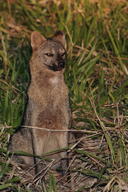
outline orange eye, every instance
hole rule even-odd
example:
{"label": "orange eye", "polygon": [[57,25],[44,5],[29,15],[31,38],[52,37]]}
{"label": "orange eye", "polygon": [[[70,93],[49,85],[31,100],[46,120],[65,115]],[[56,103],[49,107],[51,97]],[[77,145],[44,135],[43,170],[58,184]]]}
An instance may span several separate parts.
{"label": "orange eye", "polygon": [[51,53],[45,53],[45,55],[49,57],[53,57],[55,55]]}
{"label": "orange eye", "polygon": [[66,53],[65,52],[61,54],[61,57],[65,56]]}

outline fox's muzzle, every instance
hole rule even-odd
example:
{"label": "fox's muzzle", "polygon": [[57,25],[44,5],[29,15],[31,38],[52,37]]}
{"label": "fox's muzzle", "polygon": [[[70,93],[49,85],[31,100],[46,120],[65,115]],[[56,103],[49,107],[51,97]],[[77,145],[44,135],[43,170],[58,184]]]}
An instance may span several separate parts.
{"label": "fox's muzzle", "polygon": [[63,60],[58,62],[54,64],[53,63],[50,67],[49,65],[49,69],[53,70],[54,71],[61,71],[65,66],[65,61]]}
{"label": "fox's muzzle", "polygon": [[65,66],[65,61],[62,61],[58,63],[58,69],[60,69],[60,70],[64,68]]}

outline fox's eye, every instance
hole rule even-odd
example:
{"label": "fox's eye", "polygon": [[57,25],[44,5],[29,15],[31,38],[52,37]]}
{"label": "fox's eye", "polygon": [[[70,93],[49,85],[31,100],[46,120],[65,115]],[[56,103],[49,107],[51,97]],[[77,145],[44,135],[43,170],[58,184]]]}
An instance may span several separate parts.
{"label": "fox's eye", "polygon": [[61,57],[65,56],[66,53],[65,52],[61,54]]}
{"label": "fox's eye", "polygon": [[55,55],[51,53],[45,53],[45,55],[49,57],[53,57]]}

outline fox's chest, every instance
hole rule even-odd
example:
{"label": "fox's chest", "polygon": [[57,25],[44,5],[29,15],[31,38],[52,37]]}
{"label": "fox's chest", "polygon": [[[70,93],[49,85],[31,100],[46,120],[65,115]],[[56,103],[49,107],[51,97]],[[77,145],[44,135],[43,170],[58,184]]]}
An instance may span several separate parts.
{"label": "fox's chest", "polygon": [[61,83],[60,79],[56,76],[49,79],[51,85],[56,86],[60,84],[58,83]]}
{"label": "fox's chest", "polygon": [[49,82],[51,90],[51,94],[55,92],[57,93],[55,94],[60,94],[61,96],[61,92],[63,94],[67,92],[67,87],[65,83],[63,78],[59,78],[58,76],[55,76],[51,78],[50,77]]}

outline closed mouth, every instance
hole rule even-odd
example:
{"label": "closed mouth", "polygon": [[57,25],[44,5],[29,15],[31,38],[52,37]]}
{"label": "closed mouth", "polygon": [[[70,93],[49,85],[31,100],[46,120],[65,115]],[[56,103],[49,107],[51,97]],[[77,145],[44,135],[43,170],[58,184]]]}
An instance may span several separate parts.
{"label": "closed mouth", "polygon": [[49,69],[55,71],[62,71],[60,70],[64,69],[65,65],[64,63],[61,63],[58,65],[53,64],[52,66],[48,66]]}

